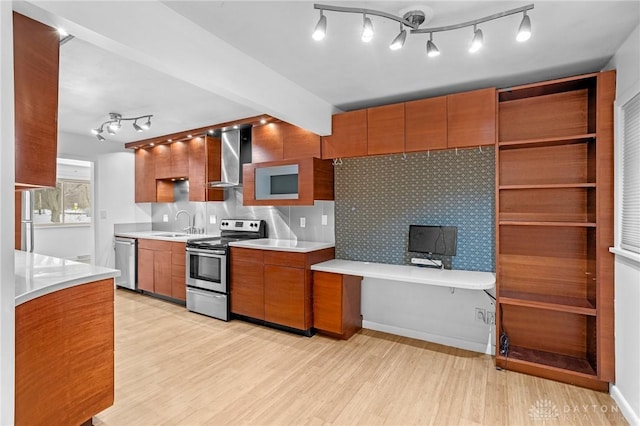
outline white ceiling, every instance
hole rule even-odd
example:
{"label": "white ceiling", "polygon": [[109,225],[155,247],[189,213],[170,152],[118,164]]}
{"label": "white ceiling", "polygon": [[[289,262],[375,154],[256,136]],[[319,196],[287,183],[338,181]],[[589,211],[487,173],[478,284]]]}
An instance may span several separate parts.
{"label": "white ceiling", "polygon": [[[177,55],[175,61],[140,59],[122,49],[122,56],[112,45],[93,35],[98,31],[109,34],[98,22],[86,25],[92,32],[78,31],[78,37],[62,46],[61,57],[59,126],[62,131],[84,134],[108,118],[108,112],[118,112],[126,116],[154,114],[152,130],[145,133],[135,133],[127,124],[113,140],[121,143],[266,113],[300,125],[306,123],[300,114],[311,115],[305,108],[326,103],[339,109],[347,110],[491,86],[501,87],[600,70],[640,21],[640,2],[636,1],[439,1],[426,3],[433,12],[433,18],[426,27],[455,24],[532,3],[536,6],[530,13],[534,35],[526,44],[514,41],[521,14],[482,24],[486,47],[472,56],[466,49],[472,35],[471,28],[434,34],[434,40],[442,53],[438,58],[427,58],[425,48],[427,34],[409,35],[403,50],[391,51],[387,47],[399,30],[397,23],[373,16],[375,40],[366,45],[359,40],[362,16],[326,11],[328,26],[326,39],[318,43],[309,37],[320,15],[311,2],[231,1],[168,1],[157,17],[157,26],[176,30],[164,41],[166,54],[192,48],[194,33],[203,40],[202,29],[216,37],[203,43],[202,55],[187,60]],[[328,4],[376,9],[395,14],[417,4],[409,1],[364,1],[352,2],[321,0]],[[77,1],[65,9],[66,19],[81,26],[83,21],[66,10],[82,6]],[[59,2],[42,2],[49,13],[62,15],[62,9],[48,6]],[[142,2],[152,12],[148,19],[155,20],[153,2]],[[251,60],[239,61],[233,47]],[[206,76],[198,66],[204,65],[213,73]],[[132,34],[144,41],[144,36],[126,28]],[[229,44],[229,48],[216,44],[218,39]],[[48,19],[50,25],[57,21],[55,16]],[[239,85],[248,86],[242,94]],[[270,100],[277,106],[270,110]],[[124,34],[123,27],[116,34]]]}

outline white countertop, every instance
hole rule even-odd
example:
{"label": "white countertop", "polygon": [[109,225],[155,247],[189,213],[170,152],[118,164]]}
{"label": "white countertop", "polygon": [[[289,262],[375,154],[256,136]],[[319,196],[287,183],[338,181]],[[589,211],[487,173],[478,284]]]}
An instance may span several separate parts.
{"label": "white countertop", "polygon": [[308,241],[273,239],[255,239],[251,240],[247,240],[228,243],[230,246],[235,247],[280,251],[305,253],[335,247],[334,243]]}
{"label": "white countertop", "polygon": [[456,270],[444,270],[405,265],[398,265],[337,259],[331,260],[311,265],[312,270],[341,274],[383,279],[404,282],[478,290],[492,289],[495,285],[495,274],[491,272]]}
{"label": "white countertop", "polygon": [[[115,233],[115,237],[122,237],[140,239],[152,239],[176,242],[186,242],[187,240],[204,238],[219,237],[219,235],[205,234],[187,234],[182,232],[164,231],[159,231],[154,231],[125,232],[119,232]],[[177,236],[169,236],[169,234],[174,234]]]}
{"label": "white countertop", "polygon": [[113,269],[37,254],[20,251],[15,251],[15,302],[16,306],[36,298],[67,288],[100,280],[116,277],[120,275],[120,270]]}

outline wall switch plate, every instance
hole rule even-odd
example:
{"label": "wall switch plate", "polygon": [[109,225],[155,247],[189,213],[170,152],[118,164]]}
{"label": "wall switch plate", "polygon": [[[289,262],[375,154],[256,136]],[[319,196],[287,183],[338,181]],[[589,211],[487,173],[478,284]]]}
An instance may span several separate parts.
{"label": "wall switch plate", "polygon": [[475,308],[475,320],[478,321],[485,323],[486,323],[486,313],[485,309],[481,308]]}
{"label": "wall switch plate", "polygon": [[489,325],[493,325],[496,323],[495,312],[487,311],[486,314],[485,319],[486,317],[486,323]]}
{"label": "wall switch plate", "polygon": [[169,220],[169,219],[167,214],[163,214],[162,221],[164,222],[168,222]]}
{"label": "wall switch plate", "polygon": [[217,215],[210,215],[209,218],[209,223],[212,224],[216,224],[217,219],[216,216]]}
{"label": "wall switch plate", "polygon": [[327,224],[328,226],[328,216],[323,214],[321,217],[321,224],[326,226]]}
{"label": "wall switch plate", "polygon": [[306,226],[306,219],[305,217],[301,217],[300,220],[300,226],[301,228],[305,228]]}

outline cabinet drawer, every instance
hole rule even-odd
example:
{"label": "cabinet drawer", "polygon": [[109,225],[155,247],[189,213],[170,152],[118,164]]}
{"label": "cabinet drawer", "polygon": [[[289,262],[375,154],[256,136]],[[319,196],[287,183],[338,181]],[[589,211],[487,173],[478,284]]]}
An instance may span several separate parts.
{"label": "cabinet drawer", "polygon": [[231,261],[239,260],[243,261],[256,262],[263,263],[263,250],[233,247],[231,250]]}
{"label": "cabinet drawer", "polygon": [[171,251],[172,246],[172,242],[168,241],[157,240],[145,239],[138,239],[138,248],[151,250],[158,251]]}
{"label": "cabinet drawer", "polygon": [[306,254],[302,253],[287,252],[277,251],[264,251],[264,264],[288,266],[290,267],[305,268],[306,264]]}

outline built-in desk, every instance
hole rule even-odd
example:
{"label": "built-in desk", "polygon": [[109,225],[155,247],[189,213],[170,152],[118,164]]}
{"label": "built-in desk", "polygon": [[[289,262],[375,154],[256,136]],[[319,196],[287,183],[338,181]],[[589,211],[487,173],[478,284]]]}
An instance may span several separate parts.
{"label": "built-in desk", "polygon": [[369,262],[334,259],[310,266],[312,270],[347,275],[360,276],[366,278],[373,278],[438,286],[476,290],[487,290],[495,287],[495,273],[489,272],[438,269],[404,265],[398,265]]}

